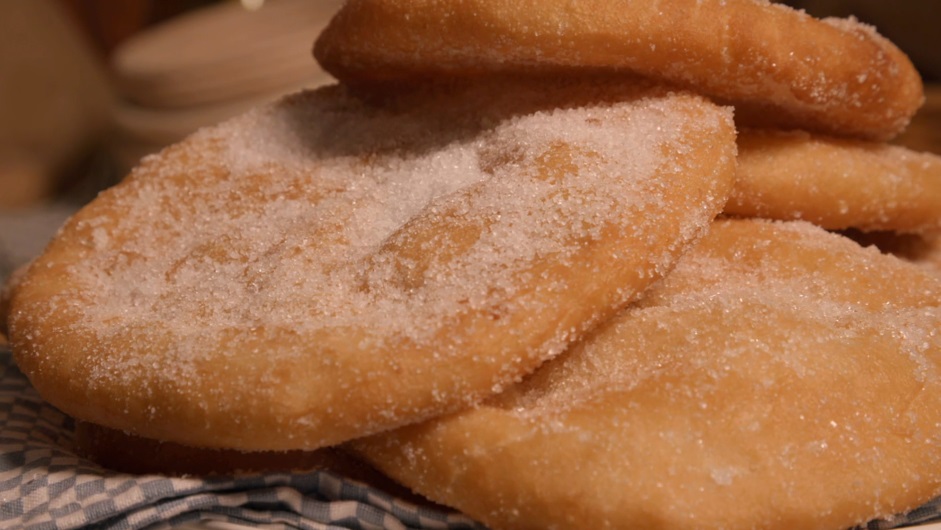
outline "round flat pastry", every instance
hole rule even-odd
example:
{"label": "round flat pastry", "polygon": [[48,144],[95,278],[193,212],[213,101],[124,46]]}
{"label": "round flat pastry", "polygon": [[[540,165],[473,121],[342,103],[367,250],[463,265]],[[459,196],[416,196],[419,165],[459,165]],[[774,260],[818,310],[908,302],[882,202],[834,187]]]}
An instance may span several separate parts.
{"label": "round flat pastry", "polygon": [[724,212],[736,215],[784,220],[805,220],[829,229],[857,228],[864,231],[887,230],[903,232],[921,232],[941,229],[941,156],[929,153],[919,153],[900,146],[814,135],[807,132],[747,129],[738,131],[738,164],[736,184]]}
{"label": "round flat pastry", "polygon": [[194,136],[145,161],[124,182],[106,192],[70,220],[14,291],[10,311],[10,338],[16,360],[44,398],[79,419],[150,438],[197,446],[261,450],[313,449],[456,410],[500,390],[558,352],[596,322],[605,319],[669,269],[688,243],[701,233],[726,201],[734,173],[734,130],[729,111],[693,95],[600,80],[555,85],[502,80],[493,84],[408,94],[374,107],[352,97],[340,85],[301,93]]}
{"label": "round flat pastry", "polygon": [[815,19],[802,12],[763,0],[668,0],[624,3],[602,0],[351,0],[345,4],[317,40],[314,53],[323,68],[347,83],[410,81],[431,77],[464,77],[501,72],[539,72],[566,75],[578,70],[626,72],[678,84],[737,105],[737,119],[884,140],[901,132],[924,100],[923,83],[908,57],[872,28],[851,20]]}
{"label": "round flat pastry", "polygon": [[941,372],[941,283],[913,266],[801,221],[719,220],[700,244],[683,256],[674,271],[635,304],[515,387],[473,409],[351,443],[355,450],[393,478],[436,501],[450,505],[496,529],[555,528],[840,529],[917,506],[941,491]]}

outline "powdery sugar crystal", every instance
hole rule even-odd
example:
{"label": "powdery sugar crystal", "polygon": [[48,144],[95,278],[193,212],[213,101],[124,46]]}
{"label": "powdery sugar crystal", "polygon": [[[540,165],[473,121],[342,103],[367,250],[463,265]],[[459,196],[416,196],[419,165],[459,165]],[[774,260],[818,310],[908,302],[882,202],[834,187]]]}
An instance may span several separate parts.
{"label": "powdery sugar crystal", "polygon": [[[641,98],[627,103],[593,102],[590,90],[568,102],[566,92],[529,88],[504,97],[485,90],[420,101],[404,97],[381,108],[369,106],[335,88],[300,94],[198,134],[183,148],[150,158],[114,198],[120,215],[82,221],[90,231],[88,259],[70,266],[85,299],[81,323],[104,340],[131,334],[123,364],[110,361],[98,374],[105,379],[119,377],[132,363],[150,363],[189,378],[191,362],[246,330],[353,337],[377,351],[404,339],[420,345],[433,340],[456,315],[486,307],[498,319],[504,311],[521,312],[516,292],[527,288],[532,263],[550,261],[565,265],[585,242],[601,238],[603,230],[657,231],[658,215],[675,215],[659,198],[658,187],[672,185],[652,178],[663,162],[662,152],[684,153],[683,129],[709,130],[720,125],[716,116],[700,116],[696,124],[661,98]],[[168,352],[153,352],[145,345],[172,332]],[[258,353],[269,356],[305,354],[291,349]],[[692,219],[679,240],[689,239],[698,229]],[[560,330],[553,340],[562,345],[574,330]]]}

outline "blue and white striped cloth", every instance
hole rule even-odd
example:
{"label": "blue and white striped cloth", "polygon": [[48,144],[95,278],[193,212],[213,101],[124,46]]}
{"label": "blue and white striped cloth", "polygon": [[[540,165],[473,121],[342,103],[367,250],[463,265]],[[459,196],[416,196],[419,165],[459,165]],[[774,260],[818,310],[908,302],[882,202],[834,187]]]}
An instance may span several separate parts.
{"label": "blue and white striped cloth", "polygon": [[[268,529],[376,529],[397,530],[401,529],[484,530],[482,526],[462,515],[417,506],[375,489],[326,472],[299,474],[259,474],[232,479],[179,478],[156,475],[130,475],[108,471],[70,452],[73,429],[72,420],[42,400],[13,363],[10,352],[0,347],[0,528],[35,530],[107,529],[116,530],[158,530],[203,523],[221,522]],[[941,519],[941,498],[907,514],[889,521],[875,521],[863,527],[869,530],[895,528]]]}
{"label": "blue and white striped cloth", "polygon": [[483,530],[482,526],[461,515],[416,506],[378,490],[327,472],[248,475],[237,478],[180,478],[155,475],[130,475],[108,471],[70,452],[73,429],[72,420],[43,401],[13,363],[10,353],[0,345],[0,529],[59,530],[94,528],[119,530],[172,528],[199,522],[223,522],[274,529],[452,529]]}

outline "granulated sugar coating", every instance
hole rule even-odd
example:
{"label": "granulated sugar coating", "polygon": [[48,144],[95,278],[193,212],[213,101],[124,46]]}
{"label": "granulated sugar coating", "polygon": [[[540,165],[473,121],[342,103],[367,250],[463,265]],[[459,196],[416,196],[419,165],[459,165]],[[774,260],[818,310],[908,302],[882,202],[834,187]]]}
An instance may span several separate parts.
{"label": "granulated sugar coating", "polygon": [[912,63],[896,46],[856,19],[816,19],[801,11],[764,0],[660,0],[653,2],[614,2],[607,0],[348,0],[318,39],[314,52],[322,67],[345,83],[377,83],[447,77],[469,78],[501,72],[536,72],[570,76],[573,70],[629,73],[683,86],[736,105],[736,120],[884,140],[902,131],[924,100],[922,81]]}
{"label": "granulated sugar coating", "polygon": [[13,293],[10,322],[11,340],[19,364],[47,400],[80,419],[147,437],[194,445],[247,449],[311,449],[412,422],[472,403],[514,382],[636,296],[669,268],[727,201],[736,148],[730,113],[696,96],[600,79],[560,84],[499,80],[463,88],[430,88],[369,106],[337,86],[299,94],[199,134],[145,161],[126,181],[105,193],[71,220]]}
{"label": "granulated sugar coating", "polygon": [[737,139],[739,149],[736,184],[724,212],[735,215],[786,220],[804,220],[829,229],[892,230],[902,232],[928,232],[941,230],[941,156],[913,151],[900,146],[857,140],[842,139],[810,134],[802,131],[740,130]]}
{"label": "granulated sugar coating", "polygon": [[552,528],[839,529],[911,509],[941,491],[941,335],[941,282],[914,266],[803,222],[780,223],[754,220],[717,221],[706,237],[680,259],[675,269],[640,300],[514,387],[473,409],[353,443],[378,468],[430,498],[455,507],[495,529]]}

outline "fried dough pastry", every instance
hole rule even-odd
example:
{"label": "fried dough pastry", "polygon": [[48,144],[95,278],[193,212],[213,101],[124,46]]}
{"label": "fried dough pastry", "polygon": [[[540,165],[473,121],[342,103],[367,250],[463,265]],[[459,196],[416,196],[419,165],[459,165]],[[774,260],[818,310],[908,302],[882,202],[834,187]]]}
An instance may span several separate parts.
{"label": "fried dough pastry", "polygon": [[719,220],[703,241],[681,259],[675,270],[638,302],[522,382],[474,409],[351,443],[357,452],[397,480],[432,499],[457,508],[495,529],[554,528],[839,529],[914,507],[941,491],[938,411],[941,407],[941,335],[941,283],[913,266],[801,221]]}
{"label": "fried dough pastry", "polygon": [[639,75],[684,86],[735,105],[742,120],[882,140],[900,133],[925,98],[921,79],[908,57],[871,28],[851,20],[815,19],[802,12],[761,0],[663,0],[655,2],[614,2],[604,0],[351,0],[341,9],[316,42],[314,53],[323,68],[346,83],[408,82],[437,77],[464,77],[503,72],[541,72],[565,76],[577,71],[617,71]]}
{"label": "fried dough pastry", "polygon": [[941,156],[929,153],[919,153],[899,146],[815,135],[800,131],[752,130],[738,131],[738,164],[736,184],[724,212],[737,215],[785,220],[805,220],[829,229],[856,228],[865,231],[888,230],[903,232],[921,232],[941,229]]}
{"label": "fried dough pastry", "polygon": [[46,400],[78,419],[149,438],[194,446],[260,450],[314,449],[456,410],[500,390],[560,351],[597,321],[607,318],[667,270],[726,202],[734,172],[734,132],[730,112],[697,96],[597,80],[588,83],[530,84],[503,81],[440,92],[431,89],[388,99],[380,109],[351,97],[341,85],[302,93],[200,133],[152,158],[70,220],[14,291],[10,311],[10,338],[17,363]]}

